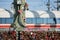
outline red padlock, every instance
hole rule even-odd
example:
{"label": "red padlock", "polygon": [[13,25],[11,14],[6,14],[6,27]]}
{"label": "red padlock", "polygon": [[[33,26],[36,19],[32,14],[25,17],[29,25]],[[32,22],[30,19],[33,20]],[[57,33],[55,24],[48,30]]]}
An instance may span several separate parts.
{"label": "red padlock", "polygon": [[18,10],[19,13],[22,14],[23,10]]}

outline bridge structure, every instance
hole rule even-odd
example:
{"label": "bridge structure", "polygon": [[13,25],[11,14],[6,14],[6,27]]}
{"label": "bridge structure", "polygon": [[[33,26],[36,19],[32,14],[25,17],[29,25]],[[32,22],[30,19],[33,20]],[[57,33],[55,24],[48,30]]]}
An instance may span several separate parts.
{"label": "bridge structure", "polygon": [[[48,28],[46,29],[51,28],[60,28],[60,24],[59,20],[60,16],[58,15],[60,15],[60,11],[48,11],[50,10],[46,11],[42,11],[38,10],[34,11],[35,10],[25,10],[24,12],[24,6],[26,2],[25,0],[21,1],[22,0],[16,1],[18,0],[14,0],[13,5],[14,3],[15,12],[14,16],[15,14],[14,19],[14,26],[13,27],[20,30],[21,28],[23,31],[23,28]],[[21,9],[23,12],[21,14]]]}
{"label": "bridge structure", "polygon": [[[60,28],[60,22],[59,24],[60,19],[59,21],[60,17],[60,11],[38,11],[40,10],[36,11],[33,11],[29,10],[31,11],[26,11],[25,18],[26,18],[25,22],[26,20],[26,24],[25,27],[26,25],[29,29],[29,27],[33,28],[36,27],[45,28],[49,28],[53,27]],[[30,22],[29,23],[29,21],[30,21]]]}

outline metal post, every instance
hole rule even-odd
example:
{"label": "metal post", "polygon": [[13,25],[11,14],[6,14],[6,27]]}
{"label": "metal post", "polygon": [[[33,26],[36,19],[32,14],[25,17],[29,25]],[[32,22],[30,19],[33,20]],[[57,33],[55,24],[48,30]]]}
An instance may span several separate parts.
{"label": "metal post", "polygon": [[50,0],[48,0],[48,11],[50,11]]}
{"label": "metal post", "polygon": [[49,12],[50,10],[50,0],[48,0],[47,4],[48,10]]}
{"label": "metal post", "polygon": [[60,0],[58,0],[54,3],[57,3],[57,9],[56,7],[57,11],[59,11],[60,5],[59,6]]}
{"label": "metal post", "polygon": [[58,0],[57,1],[57,12],[59,9],[58,4]]}
{"label": "metal post", "polygon": [[60,0],[57,0],[57,9],[59,12],[60,4],[59,6]]}
{"label": "metal post", "polygon": [[20,40],[20,31],[18,31],[18,40]]}
{"label": "metal post", "polygon": [[17,4],[17,0],[13,0],[15,1],[13,2],[15,11],[14,18],[12,26],[14,27],[15,21],[16,21],[16,17],[19,15],[18,12],[19,8],[20,10],[20,5],[22,4]]}

